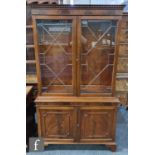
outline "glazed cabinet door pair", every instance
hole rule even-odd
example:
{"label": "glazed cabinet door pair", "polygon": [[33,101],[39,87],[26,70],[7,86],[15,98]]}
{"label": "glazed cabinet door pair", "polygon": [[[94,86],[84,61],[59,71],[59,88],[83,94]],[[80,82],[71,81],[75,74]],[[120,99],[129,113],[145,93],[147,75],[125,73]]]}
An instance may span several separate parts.
{"label": "glazed cabinet door pair", "polygon": [[37,64],[37,74],[39,85],[39,93],[43,95],[51,95],[55,96],[59,95],[82,96],[111,96],[113,89],[114,82],[115,66],[116,44],[117,36],[116,38],[118,20],[111,16],[107,17],[99,16],[33,16],[34,31],[35,49]]}
{"label": "glazed cabinet door pair", "polygon": [[50,143],[57,143],[61,143],[65,142],[70,143],[79,143],[77,142],[84,143],[94,143],[94,139],[97,142],[101,142],[110,141],[114,140],[115,116],[115,107],[111,106],[98,106],[93,107],[85,106],[78,107],[70,106],[59,107],[53,106],[49,106],[47,107],[38,107],[38,111],[39,136],[44,137],[46,142],[50,141]]}

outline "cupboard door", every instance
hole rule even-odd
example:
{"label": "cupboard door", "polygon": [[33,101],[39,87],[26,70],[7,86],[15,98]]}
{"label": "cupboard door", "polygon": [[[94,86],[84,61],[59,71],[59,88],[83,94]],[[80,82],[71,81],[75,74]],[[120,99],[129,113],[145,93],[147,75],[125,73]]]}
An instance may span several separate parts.
{"label": "cupboard door", "polygon": [[80,111],[80,129],[81,141],[90,141],[95,139],[98,140],[112,140],[114,136],[115,117],[115,108],[105,107],[82,107]]}
{"label": "cupboard door", "polygon": [[76,54],[75,51],[75,25],[76,25],[75,21],[73,17],[52,17],[48,16],[50,17],[42,17],[44,18],[39,17],[35,20],[36,22],[37,39],[38,37],[37,44],[38,50],[37,50],[40,63],[38,63],[40,70],[40,79],[39,81],[41,92],[46,94],[47,93],[51,95],[71,95],[75,94],[75,76],[76,78],[75,69],[75,61],[74,59]]}
{"label": "cupboard door", "polygon": [[52,140],[60,138],[61,139],[73,139],[73,130],[75,122],[74,121],[74,112],[73,108],[69,107],[51,107],[47,109],[44,108],[40,109],[39,108],[39,113],[40,119],[39,117],[40,123],[40,136],[44,137],[45,138],[50,138]]}
{"label": "cupboard door", "polygon": [[80,73],[79,71],[80,77],[80,94],[83,95],[93,95],[93,94],[97,95],[110,94],[111,96],[112,90],[112,83],[114,60],[115,52],[116,38],[117,20],[99,19],[89,19],[83,18],[85,19],[81,19],[79,34],[80,34],[79,49],[80,65],[79,63]]}

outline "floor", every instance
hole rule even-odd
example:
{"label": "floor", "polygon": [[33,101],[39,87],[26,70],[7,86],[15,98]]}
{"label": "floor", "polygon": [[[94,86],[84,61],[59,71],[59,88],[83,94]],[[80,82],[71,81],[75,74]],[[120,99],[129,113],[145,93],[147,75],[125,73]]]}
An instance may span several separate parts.
{"label": "floor", "polygon": [[29,155],[128,155],[128,112],[125,108],[121,107],[119,109],[118,107],[117,120],[116,138],[117,146],[117,150],[116,152],[112,152],[102,145],[50,145],[47,147],[46,148],[44,152],[40,152],[36,153],[37,152],[30,152],[26,154]]}

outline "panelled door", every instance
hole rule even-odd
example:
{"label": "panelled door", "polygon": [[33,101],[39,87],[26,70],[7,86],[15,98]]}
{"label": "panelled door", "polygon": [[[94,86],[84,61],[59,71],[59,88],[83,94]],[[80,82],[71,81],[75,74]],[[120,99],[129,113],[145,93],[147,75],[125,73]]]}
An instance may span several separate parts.
{"label": "panelled door", "polygon": [[115,119],[116,118],[115,113],[116,110],[115,107],[108,107],[104,106],[102,107],[98,106],[94,107],[93,106],[91,107],[81,107],[80,110],[80,118],[79,122],[80,126],[80,142],[93,142],[94,140],[99,141],[112,141],[114,137]]}
{"label": "panelled door", "polygon": [[36,60],[38,60],[37,67],[37,75],[39,83],[39,92],[43,94],[54,95],[75,95],[75,94],[76,88],[75,90],[76,82],[75,80],[76,76],[75,65],[76,47],[75,43],[76,37],[76,22],[75,17],[61,16],[63,17],[53,16],[33,16],[34,29],[35,45]]}
{"label": "panelled door", "polygon": [[81,16],[83,17],[79,17],[78,34],[78,63],[78,85],[79,89],[78,90],[79,96],[94,96],[92,95],[99,96],[111,96],[112,92],[114,70],[114,66],[115,60],[114,60],[116,53],[116,38],[118,19],[115,19],[115,17],[111,17],[89,16]]}
{"label": "panelled door", "polygon": [[39,136],[43,137],[46,139],[51,139],[51,137],[53,141],[57,139],[59,141],[63,140],[64,141],[68,141],[73,142],[74,140],[74,130],[76,121],[75,118],[76,113],[74,112],[74,108],[72,107],[58,107],[52,106],[54,107],[50,107],[44,108],[46,107],[41,108],[41,106],[38,110],[39,123],[38,121],[39,125],[40,123],[39,132]]}

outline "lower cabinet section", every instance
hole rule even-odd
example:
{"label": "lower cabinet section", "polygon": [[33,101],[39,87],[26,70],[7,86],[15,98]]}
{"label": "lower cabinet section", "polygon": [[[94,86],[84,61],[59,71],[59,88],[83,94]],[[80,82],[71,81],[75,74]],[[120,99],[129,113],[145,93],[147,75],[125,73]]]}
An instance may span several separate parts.
{"label": "lower cabinet section", "polygon": [[81,104],[83,103],[73,105],[69,103],[68,104],[63,106],[58,103],[49,103],[45,105],[44,102],[43,104],[39,104],[37,105],[38,127],[39,136],[43,137],[44,139],[45,144],[105,144],[111,146],[116,146],[115,141],[115,130],[116,110],[116,106],[110,105],[110,106],[99,104],[99,106],[96,102],[96,106],[89,105],[89,103]]}

